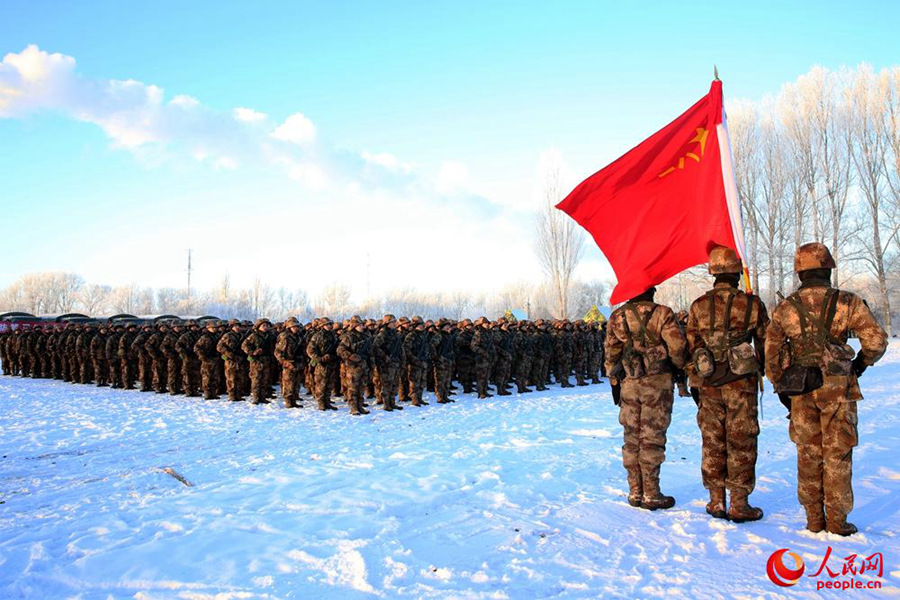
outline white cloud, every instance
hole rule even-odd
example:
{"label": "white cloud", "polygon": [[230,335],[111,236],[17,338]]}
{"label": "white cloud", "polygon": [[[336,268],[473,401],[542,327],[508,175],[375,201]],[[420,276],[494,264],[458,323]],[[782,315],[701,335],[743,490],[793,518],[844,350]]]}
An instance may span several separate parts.
{"label": "white cloud", "polygon": [[413,169],[409,163],[401,162],[395,155],[388,153],[371,153],[364,150],[361,154],[362,158],[368,163],[382,167],[392,172],[405,173],[410,173]]}
{"label": "white cloud", "polygon": [[236,120],[248,123],[258,123],[266,120],[268,116],[264,113],[249,108],[241,107],[233,109],[233,115]]}
{"label": "white cloud", "polygon": [[278,127],[269,135],[274,138],[283,141],[302,146],[311,144],[315,141],[316,133],[315,127],[309,119],[301,113],[298,112],[290,116]]}
{"label": "white cloud", "polygon": [[190,109],[199,106],[200,104],[199,100],[191,96],[187,95],[177,95],[170,101],[170,105],[180,107],[186,109]]}

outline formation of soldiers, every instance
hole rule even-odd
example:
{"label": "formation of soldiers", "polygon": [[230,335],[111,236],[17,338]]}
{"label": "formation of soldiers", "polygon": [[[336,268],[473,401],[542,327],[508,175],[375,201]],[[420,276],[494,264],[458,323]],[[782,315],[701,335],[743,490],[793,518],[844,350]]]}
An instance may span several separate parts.
{"label": "formation of soldiers", "polygon": [[[764,511],[748,503],[756,481],[758,401],[762,378],[767,375],[790,415],[790,436],[798,451],[798,497],[806,512],[809,531],[852,535],[858,529],[846,519],[852,509],[852,450],[858,442],[856,401],[862,399],[857,379],[886,352],[887,337],[862,299],[832,286],[831,273],[836,265],[827,247],[814,242],[797,248],[794,268],[802,284],[769,315],[763,301],[738,289],[743,266],[733,250],[718,246],[710,253],[709,270],[715,285],[680,315],[654,301],[654,287],[617,308],[603,327],[582,322],[554,321],[426,320],[385,315],[379,322],[354,317],[340,324],[323,317],[305,325],[292,318],[274,325],[265,318],[256,322],[178,321],[157,324],[69,325],[62,330],[18,329],[0,337],[0,356],[5,374],[59,379],[102,386],[217,398],[223,393],[236,402],[249,395],[254,404],[270,402],[277,381],[286,407],[299,407],[301,386],[311,393],[319,410],[336,410],[331,396],[344,396],[352,415],[368,414],[366,399],[373,399],[387,411],[403,409],[398,401],[423,406],[423,389],[434,392],[438,403],[453,402],[454,382],[486,399],[492,384],[500,396],[546,389],[552,380],[563,387],[599,382],[601,371],[608,375],[624,433],[623,458],[631,505],[650,510],[671,508],[676,502],[659,488],[676,385],[681,395],[694,398],[702,441],[701,475],[710,500],[705,509],[712,517],[740,522],[760,520]],[[862,346],[858,354],[846,343],[852,332]]]}
{"label": "formation of soldiers", "polygon": [[[675,384],[696,402],[702,441],[701,478],[710,495],[706,510],[712,517],[739,522],[761,520],[764,511],[748,503],[755,483],[759,423],[757,413],[761,378],[767,375],[790,415],[790,437],[798,452],[798,498],[807,513],[807,529],[851,536],[858,529],[846,519],[852,509],[852,450],[858,443],[856,402],[862,398],[857,379],[886,352],[887,337],[862,298],[832,286],[831,275],[836,265],[827,247],[816,242],[798,247],[794,267],[800,281],[800,288],[779,303],[770,316],[761,300],[738,289],[743,266],[733,250],[716,246],[709,257],[709,273],[715,277],[715,287],[693,302],[688,313],[679,319],[670,308],[654,302],[654,287],[627,302],[610,315],[605,350],[605,362],[624,433],[623,460],[629,488],[628,503],[649,510],[672,508],[676,500],[660,491],[660,468],[665,458],[666,434],[672,415]],[[846,343],[852,332],[862,346],[858,353]]]}
{"label": "formation of soldiers", "polygon": [[152,325],[129,322],[90,324],[68,323],[61,329],[37,326],[0,333],[0,357],[4,375],[56,379],[76,383],[213,399],[226,395],[235,402],[249,397],[253,404],[269,403],[275,396],[277,382],[285,407],[299,408],[303,386],[312,395],[319,410],[336,410],[332,396],[343,396],[353,415],[368,414],[366,399],[373,399],[385,410],[403,410],[398,401],[424,406],[423,390],[434,392],[438,403],[448,403],[461,385],[463,393],[477,392],[479,398],[490,398],[491,385],[500,396],[546,389],[552,381],[564,387],[600,382],[606,329],[597,323],[558,321],[468,320],[427,320],[386,315],[377,321],[356,316],[341,323],[322,317],[304,325],[292,317],[276,325],[264,318],[257,321],[171,320]]}

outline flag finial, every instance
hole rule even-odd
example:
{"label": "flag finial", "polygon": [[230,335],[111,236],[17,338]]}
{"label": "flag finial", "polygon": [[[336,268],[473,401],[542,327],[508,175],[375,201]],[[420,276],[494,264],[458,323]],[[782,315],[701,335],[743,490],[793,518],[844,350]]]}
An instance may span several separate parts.
{"label": "flag finial", "polygon": [[720,80],[717,67],[718,66],[714,65],[714,80],[716,81],[720,81]]}

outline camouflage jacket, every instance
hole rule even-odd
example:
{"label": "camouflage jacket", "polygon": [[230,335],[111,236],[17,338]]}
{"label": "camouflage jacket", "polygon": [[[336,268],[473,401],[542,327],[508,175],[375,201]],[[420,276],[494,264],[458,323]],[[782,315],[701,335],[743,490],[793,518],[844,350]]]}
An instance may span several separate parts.
{"label": "camouflage jacket", "polygon": [[92,359],[102,360],[106,358],[105,350],[106,350],[107,335],[99,332],[91,338],[89,351]]}
{"label": "camouflage jacket", "polygon": [[687,345],[685,338],[677,324],[673,311],[668,307],[648,301],[629,302],[615,310],[609,318],[605,348],[605,364],[607,373],[614,373],[616,365],[622,360],[624,350],[630,337],[633,339],[640,330],[640,324],[635,317],[633,310],[644,320],[652,312],[646,326],[648,335],[664,346],[673,365],[678,369],[682,369],[686,366],[688,358]]}
{"label": "camouflage jacket", "polygon": [[264,332],[257,330],[253,330],[242,343],[241,348],[248,357],[250,361],[263,361],[267,360],[273,356],[273,345],[271,336]]}
{"label": "camouflage jacket", "polygon": [[428,336],[423,332],[413,330],[406,335],[403,340],[403,346],[406,358],[411,364],[418,366],[424,366],[429,354],[429,344]]}
{"label": "camouflage jacket", "polygon": [[217,349],[217,345],[220,341],[217,334],[205,329],[194,345],[194,352],[201,360],[207,362],[214,361],[220,358],[220,350]]}
{"label": "camouflage jacket", "polygon": [[245,338],[241,333],[230,330],[223,334],[217,341],[215,348],[224,360],[239,360],[247,357],[245,352],[242,346]]}
{"label": "camouflage jacket", "polygon": [[373,362],[372,349],[372,338],[367,334],[354,331],[348,331],[341,336],[337,349],[337,353],[346,366],[352,368],[370,367]]}
{"label": "camouflage jacket", "polygon": [[[690,355],[702,348],[710,349],[718,362],[725,359],[721,356],[715,356],[722,351],[715,347],[723,345],[728,346],[731,342],[752,342],[760,365],[765,365],[765,338],[769,320],[765,305],[758,297],[749,295],[726,283],[720,282],[711,290],[694,301],[689,310],[685,332]],[[690,362],[685,370],[692,376],[693,366]],[[726,340],[726,313],[729,313],[727,328],[730,338]]]}
{"label": "camouflage jacket", "polygon": [[339,340],[337,338],[335,332],[323,329],[319,329],[313,334],[308,343],[306,350],[312,366],[323,364],[335,363],[337,356],[336,352]]}
{"label": "camouflage jacket", "polygon": [[472,336],[470,347],[471,350],[479,361],[488,361],[492,360],[495,352],[493,331],[478,327]]}
{"label": "camouflage jacket", "polygon": [[[765,343],[766,371],[771,381],[778,383],[785,368],[804,350],[801,340],[801,317],[798,310],[789,300],[800,302],[810,316],[821,320],[826,295],[835,289],[825,285],[802,286],[776,307],[767,330]],[[864,301],[851,292],[838,290],[835,310],[829,333],[832,339],[844,344],[852,332],[858,337],[861,347],[860,352],[866,365],[872,365],[882,357],[887,347],[887,336]],[[862,400],[856,376],[852,374],[846,378],[847,400]]]}

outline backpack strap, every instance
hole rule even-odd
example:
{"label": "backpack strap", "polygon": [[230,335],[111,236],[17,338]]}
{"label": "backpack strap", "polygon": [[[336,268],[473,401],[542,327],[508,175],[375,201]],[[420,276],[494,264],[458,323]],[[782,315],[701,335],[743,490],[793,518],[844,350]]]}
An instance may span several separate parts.
{"label": "backpack strap", "polygon": [[834,339],[831,333],[831,329],[836,313],[837,307],[839,300],[839,294],[838,290],[834,289],[829,292],[830,295],[826,295],[825,302],[826,308],[825,312],[826,316],[824,323],[824,332],[827,338],[832,340]]}

